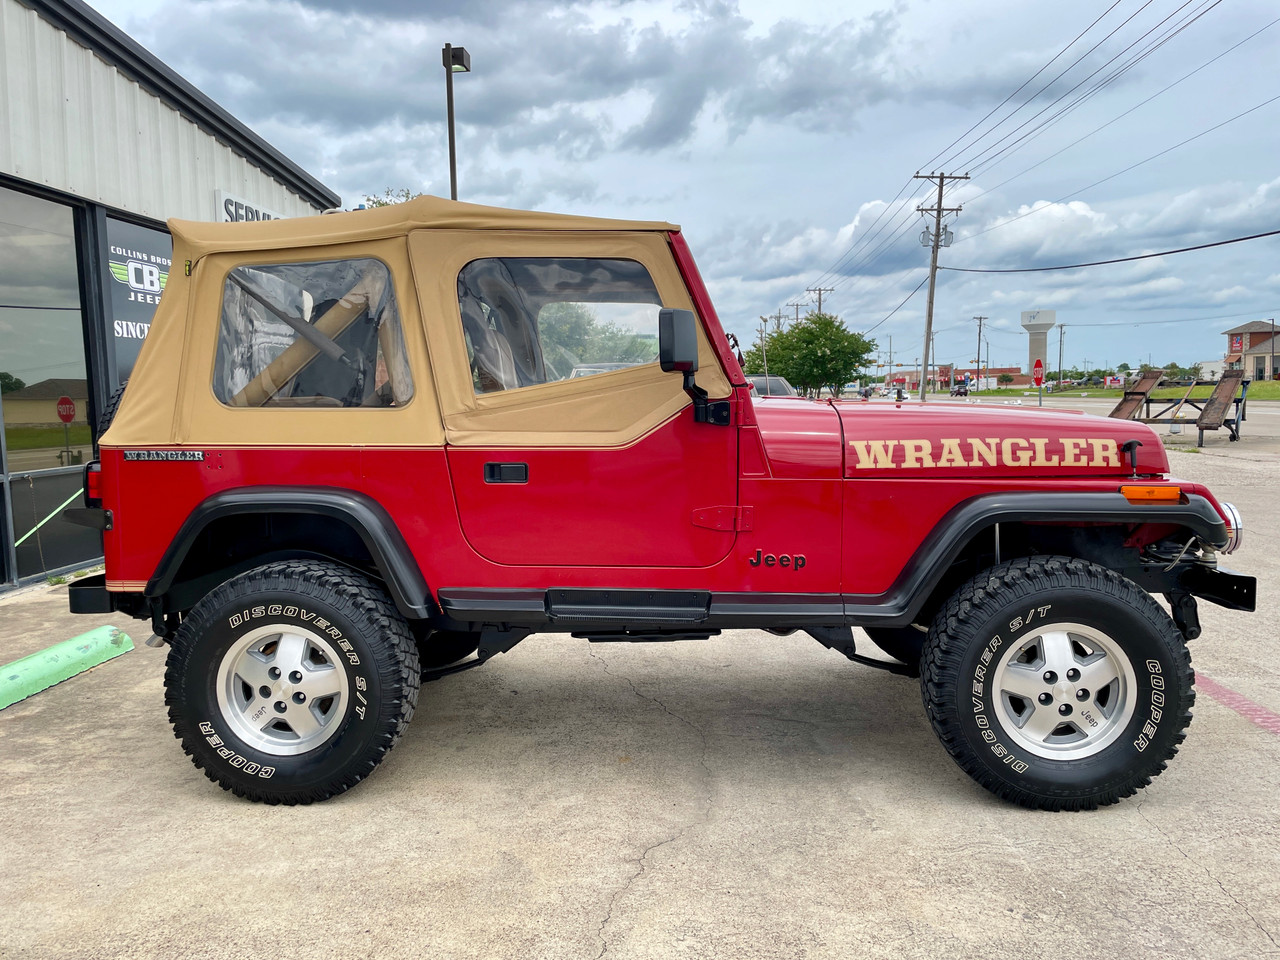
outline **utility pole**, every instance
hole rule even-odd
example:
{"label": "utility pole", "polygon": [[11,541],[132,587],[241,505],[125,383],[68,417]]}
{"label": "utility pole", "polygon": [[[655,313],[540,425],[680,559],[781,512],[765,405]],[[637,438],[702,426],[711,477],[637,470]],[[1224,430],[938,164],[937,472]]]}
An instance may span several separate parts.
{"label": "utility pole", "polygon": [[886,380],[886,387],[888,387],[893,378],[893,353],[892,336],[890,333],[889,338],[889,362],[888,366],[889,370],[889,374]]}
{"label": "utility pole", "polygon": [[805,305],[805,302],[796,301],[796,302],[787,303],[786,306],[795,308],[795,320],[798,324],[799,318],[799,310],[801,306]]}
{"label": "utility pole", "polygon": [[782,329],[782,322],[784,318],[784,315],[780,309],[768,319],[773,319],[775,332],[780,332]]}
{"label": "utility pole", "polygon": [[[936,204],[931,207],[917,207],[917,211],[923,213],[932,213],[934,217],[934,227],[931,238],[932,244],[929,289],[926,312],[926,325],[923,350],[925,366],[929,363],[929,350],[931,341],[938,255],[939,248],[944,242],[942,218],[945,213],[958,213],[961,207],[947,208],[943,207],[943,194],[946,181],[969,180],[969,175],[948,175],[941,173],[926,175],[916,173],[913,179],[937,180],[938,187]],[[923,379],[920,394],[921,402],[926,399]],[[948,229],[945,239],[946,245],[950,244],[950,232]],[[929,232],[927,228],[921,242],[927,238]]]}
{"label": "utility pole", "polygon": [[933,359],[933,366],[934,376],[931,382],[933,383],[934,388],[934,392],[937,392],[937,380],[938,364],[936,358],[936,334],[934,334],[931,344],[931,355]]}
{"label": "utility pole", "polygon": [[972,318],[978,322],[977,341],[977,350],[975,362],[975,379],[977,379],[980,373],[981,360],[982,354],[982,330],[983,322],[989,317],[983,316],[975,316]]}
{"label": "utility pole", "polygon": [[834,292],[834,288],[819,288],[806,288],[806,292],[811,293],[816,293],[817,297],[817,312],[822,314],[822,300],[824,292]]}
{"label": "utility pole", "polygon": [[1058,372],[1057,383],[1057,389],[1061,391],[1062,384],[1063,344],[1063,340],[1065,332],[1065,324],[1059,327],[1060,332]]}
{"label": "utility pole", "polygon": [[1275,380],[1275,320],[1270,318],[1271,330],[1271,337],[1269,343],[1269,366],[1267,379]]}
{"label": "utility pole", "polygon": [[[768,318],[761,316],[760,340],[765,377],[768,377],[766,340],[767,334],[767,324]],[[768,382],[766,378],[766,386]]]}

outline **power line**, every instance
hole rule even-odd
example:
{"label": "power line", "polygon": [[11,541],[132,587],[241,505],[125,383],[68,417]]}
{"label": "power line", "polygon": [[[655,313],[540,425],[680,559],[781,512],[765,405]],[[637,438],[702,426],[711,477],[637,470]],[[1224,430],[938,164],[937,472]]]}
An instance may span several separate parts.
{"label": "power line", "polygon": [[[1035,126],[987,157],[971,164],[976,173],[999,165],[1046,131],[1117,80],[1217,6],[1223,0],[1204,0],[1209,5],[1198,10],[1163,36],[1159,38]],[[1168,21],[1171,16],[1098,69],[1103,70]],[[1046,109],[1054,107],[1100,71],[1095,71],[1052,103]],[[983,151],[985,154],[998,145],[1000,141]]]}
{"label": "power line", "polygon": [[1268,307],[1252,311],[1227,315],[1219,315],[1204,317],[1196,317],[1161,320],[1129,321],[1107,321],[1072,323],[1073,327],[1078,326],[1097,327],[1161,325],[1236,319],[1241,317],[1250,316],[1256,317],[1261,313],[1271,313],[1280,312],[1280,307]]}
{"label": "power line", "polygon": [[843,255],[814,282],[822,283],[830,276],[834,276],[839,268],[853,255],[858,247],[867,245],[873,236],[871,232],[887,212],[898,200],[906,190],[913,182],[913,178],[909,177],[894,197],[882,208],[877,216],[866,229],[863,236],[851,244],[849,250]]}
{"label": "power line", "polygon": [[1034,103],[1037,98],[1142,12],[1154,0],[1149,0],[1128,17],[1059,73],[1040,88],[1006,116],[981,133],[957,152],[941,162],[943,166],[955,163],[963,152],[970,149],[988,135],[996,131],[1029,104]]}
{"label": "power line", "polygon": [[1021,171],[990,187],[967,200],[971,203],[1019,178],[1120,120],[1206,68],[1273,26],[1280,22],[1280,18],[1273,20],[1178,79],[1168,84],[1139,103]]}
{"label": "power line", "polygon": [[[862,238],[850,245],[850,249],[819,277],[816,283],[820,284],[827,281],[829,277],[837,276],[846,281],[859,269],[869,265],[875,257],[876,252],[884,248],[887,244],[883,241],[868,255],[864,255],[875,239],[887,229],[891,230],[890,243],[904,232],[906,227],[912,222],[909,215],[905,224],[898,228],[889,227],[897,214],[877,230],[877,226],[911,184],[914,178],[908,178],[891,201],[882,209],[868,227]],[[1084,30],[984,117],[973,125],[923,166],[930,166],[937,157],[949,150],[1007,103],[1080,40],[1086,34],[1120,4],[1121,0],[1117,0]],[[860,253],[864,253],[863,262],[852,262],[842,274],[838,274],[839,269]],[[996,129],[1006,121],[1002,120],[993,127],[980,135],[970,144],[966,145],[966,149],[971,146],[992,130]],[[1104,38],[1102,43],[1136,16],[1135,12]],[[924,198],[915,198],[914,203],[904,203],[898,210],[899,214],[908,211],[911,205],[917,204]],[[1015,115],[1026,104],[1021,104],[1009,116]],[[1037,92],[1036,96],[1059,78],[1055,78],[1049,85]],[[1153,0],[1148,0],[1138,12],[1150,4]],[[1088,56],[1097,45],[1083,55]],[[1035,99],[1033,95],[1027,102]]]}
{"label": "power line", "polygon": [[974,124],[967,130],[922,165],[924,167],[930,167],[943,155],[999,110],[1068,50],[1122,2],[1122,0],[1116,0],[1110,7],[1033,74],[986,115]]}
{"label": "power line", "polygon": [[927,273],[919,284],[911,291],[903,301],[881,320],[866,330],[863,335],[869,334],[893,316],[929,281],[930,277]]}
{"label": "power line", "polygon": [[[965,162],[964,166],[975,167],[981,164],[988,164],[1001,154],[1013,148],[1043,128],[1053,123],[1067,112],[1069,107],[1044,121],[1040,126],[1022,135],[993,156],[983,160],[984,156],[1006,141],[1064,100],[1171,20],[1197,0],[1186,0],[1178,9],[1125,47],[1030,117]],[[1223,0],[1202,0],[1210,6],[1197,12],[1177,29],[1160,40],[1146,52],[1134,58],[1134,64],[1191,24]],[[1095,85],[1094,89],[1081,95],[1079,102],[1101,89],[1122,74],[1129,67],[1124,67]],[[1096,49],[1101,42],[1088,52]]]}
{"label": "power line", "polygon": [[[906,232],[912,220],[908,214],[905,220],[895,220],[900,215],[907,212],[912,204],[904,203],[893,213],[894,206],[906,191],[914,178],[908,178],[892,199],[882,208],[861,237],[829,268],[815,282],[819,285],[833,277],[839,277],[833,283],[837,286],[852,279],[854,274],[870,266],[886,247],[890,246]],[[948,146],[943,152],[951,148],[1007,103],[1077,42],[1121,2],[1116,0],[1106,12],[1097,18],[1083,31],[983,118]],[[1133,19],[1134,13],[1103,39],[1104,41]],[[890,234],[876,246],[871,246],[887,229]],[[968,147],[982,139],[990,130],[977,137]],[[1026,104],[1021,104],[1009,116],[1015,115]],[[990,129],[995,130],[1006,121],[1002,120]],[[1139,12],[1153,1],[1147,0]],[[1095,44],[1085,55],[1097,48]],[[915,198],[916,205],[923,198]]]}
{"label": "power line", "polygon": [[1127,167],[1040,207],[1035,207],[1027,212],[1003,221],[987,229],[958,239],[957,243],[968,241],[1036,213],[1072,198],[1083,192],[1115,178],[1181,147],[1280,99],[1280,95],[1276,95],[1236,115]]}
{"label": "power line", "polygon": [[1217,247],[1271,236],[1280,235],[1280,229],[1268,232],[1147,254],[1107,260],[1064,265],[1024,268],[989,269],[985,268],[965,268],[938,266],[939,270],[974,273],[1023,273],[1057,271],[1128,262]]}

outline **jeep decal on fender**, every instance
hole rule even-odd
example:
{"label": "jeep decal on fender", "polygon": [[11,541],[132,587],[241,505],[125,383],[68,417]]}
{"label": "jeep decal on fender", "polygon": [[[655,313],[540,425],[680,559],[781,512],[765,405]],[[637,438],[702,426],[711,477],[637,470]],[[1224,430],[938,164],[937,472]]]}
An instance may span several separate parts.
{"label": "jeep decal on fender", "polygon": [[847,442],[856,456],[855,469],[871,469],[973,467],[1122,467],[1117,441],[1110,438],[1030,438],[1010,437],[970,438],[963,439],[851,440]]}
{"label": "jeep decal on fender", "polygon": [[802,554],[791,555],[787,554],[763,554],[762,549],[756,549],[754,557],[748,558],[748,563],[753,567],[758,567],[762,565],[768,567],[779,566],[785,568],[789,567],[797,571],[803,569],[806,564],[806,557]]}

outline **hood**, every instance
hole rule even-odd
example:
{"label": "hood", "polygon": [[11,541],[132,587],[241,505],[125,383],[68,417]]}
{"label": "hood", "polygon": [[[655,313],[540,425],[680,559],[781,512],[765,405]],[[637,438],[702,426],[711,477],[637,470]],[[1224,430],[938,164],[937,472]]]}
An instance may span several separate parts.
{"label": "hood", "polygon": [[901,403],[850,402],[833,404],[843,427],[845,477],[926,474],[930,477],[969,476],[1043,477],[1048,476],[1128,476],[1133,472],[1122,446],[1129,440],[1140,441],[1136,466],[1140,474],[1165,474],[1169,465],[1160,437],[1146,424],[1070,412],[941,402]]}

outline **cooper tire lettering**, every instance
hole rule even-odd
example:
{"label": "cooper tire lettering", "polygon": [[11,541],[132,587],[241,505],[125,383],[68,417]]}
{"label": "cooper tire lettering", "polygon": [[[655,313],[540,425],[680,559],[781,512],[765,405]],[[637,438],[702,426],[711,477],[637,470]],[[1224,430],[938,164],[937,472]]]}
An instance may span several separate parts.
{"label": "cooper tire lettering", "polygon": [[[1021,805],[1046,809],[1090,809],[1133,794],[1160,773],[1183,739],[1194,697],[1190,662],[1180,633],[1160,607],[1138,587],[1113,572],[1075,558],[1031,557],[999,565],[963,585],[941,610],[931,628],[922,655],[921,690],[932,725],[954,760],[982,786]],[[1003,637],[993,632],[996,625],[1010,629]]]}
{"label": "cooper tire lettering", "polygon": [[190,611],[172,642],[165,674],[166,699],[176,736],[209,779],[245,798],[275,803],[307,803],[340,793],[364,779],[395,743],[410,719],[417,700],[420,670],[413,635],[385,592],[366,578],[334,563],[288,560],[249,571],[215,589]]}

